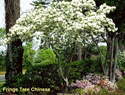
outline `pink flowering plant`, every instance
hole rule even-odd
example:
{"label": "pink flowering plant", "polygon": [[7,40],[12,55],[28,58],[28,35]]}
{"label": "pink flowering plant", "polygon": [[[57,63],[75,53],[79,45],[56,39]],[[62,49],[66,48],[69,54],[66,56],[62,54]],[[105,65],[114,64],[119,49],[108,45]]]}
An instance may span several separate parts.
{"label": "pink flowering plant", "polygon": [[84,95],[94,94],[92,93],[97,93],[101,90],[99,89],[106,89],[108,91],[113,91],[117,88],[116,84],[109,81],[108,77],[99,75],[92,73],[89,74],[85,76],[84,76],[83,80],[76,80],[76,83],[72,83],[71,86],[74,87],[78,88],[82,88],[84,93],[86,94]]}

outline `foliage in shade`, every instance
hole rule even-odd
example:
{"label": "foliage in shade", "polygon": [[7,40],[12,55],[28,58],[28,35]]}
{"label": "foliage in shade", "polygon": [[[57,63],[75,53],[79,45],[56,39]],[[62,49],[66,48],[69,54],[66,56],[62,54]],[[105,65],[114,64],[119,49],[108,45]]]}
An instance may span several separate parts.
{"label": "foliage in shade", "polygon": [[0,38],[3,39],[4,39],[6,35],[6,31],[5,28],[0,28]]}
{"label": "foliage in shade", "polygon": [[[29,66],[29,67],[24,75],[20,75],[13,77],[10,78],[9,81],[6,82],[5,86],[13,87],[17,88],[15,87],[41,87],[45,88],[48,87],[52,89],[58,89],[59,91],[59,86],[63,85],[64,82],[61,77],[59,70],[59,64],[55,63],[50,63],[46,64],[42,64],[31,66]],[[78,79],[80,80],[83,78],[80,76],[83,76],[87,74],[89,72],[93,72],[91,71],[95,72],[94,71],[99,73],[100,71],[101,73],[100,68],[96,69],[93,68],[99,67],[98,61],[93,61],[88,60],[84,61],[77,61],[72,63],[72,67],[69,80],[70,83],[75,82],[77,78]],[[66,69],[63,69],[65,72],[66,73],[68,67],[67,63],[62,63]],[[85,67],[89,67],[90,68],[85,68]]]}
{"label": "foliage in shade", "polygon": [[[3,51],[1,52],[0,53],[0,70],[6,69],[5,68],[5,58],[4,51]],[[3,43],[1,41],[5,39],[4,38],[6,37],[6,32],[5,28],[0,28],[0,43],[0,47]]]}
{"label": "foliage in shade", "polygon": [[124,91],[125,93],[125,75],[122,80],[120,80],[117,84],[119,89]]}
{"label": "foliage in shade", "polygon": [[5,68],[5,55],[4,57],[1,53],[0,56],[0,71],[4,70]]}
{"label": "foliage in shade", "polygon": [[34,6],[39,6],[39,4],[45,5],[50,3],[45,0],[36,0],[38,1],[34,1],[31,3],[30,4]]}
{"label": "foliage in shade", "polygon": [[56,63],[52,63],[54,64],[46,64],[46,65],[44,64],[32,66],[29,67],[27,71],[26,71],[24,75],[23,74],[11,77],[9,79],[5,84],[4,86],[6,87],[15,88],[23,87],[28,88],[34,87],[47,88],[58,90],[59,88],[59,86],[61,86],[63,82],[62,81],[60,74],[59,76],[58,68],[58,64]]}

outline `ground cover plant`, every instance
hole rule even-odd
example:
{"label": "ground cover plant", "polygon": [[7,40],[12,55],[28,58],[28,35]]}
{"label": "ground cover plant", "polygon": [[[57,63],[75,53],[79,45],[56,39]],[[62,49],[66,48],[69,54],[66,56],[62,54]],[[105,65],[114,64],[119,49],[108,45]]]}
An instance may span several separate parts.
{"label": "ground cover plant", "polygon": [[122,80],[120,80],[117,84],[119,89],[124,91],[125,93],[125,75]]}

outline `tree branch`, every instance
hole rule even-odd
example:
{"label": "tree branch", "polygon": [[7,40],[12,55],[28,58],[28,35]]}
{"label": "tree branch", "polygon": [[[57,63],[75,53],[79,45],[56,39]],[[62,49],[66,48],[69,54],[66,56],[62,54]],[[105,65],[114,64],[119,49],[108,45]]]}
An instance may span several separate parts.
{"label": "tree branch", "polygon": [[[59,55],[57,53],[54,49],[53,51],[58,59],[60,72],[61,72],[61,75],[64,80],[67,80],[64,78],[64,74],[63,73],[61,64]],[[53,46],[50,42],[50,44],[53,49]]]}
{"label": "tree branch", "polygon": [[107,41],[101,33],[101,36],[106,43],[107,43]]}
{"label": "tree branch", "polygon": [[69,65],[69,68],[67,72],[67,79],[68,77],[70,72],[72,60],[75,48],[75,41],[73,44],[73,48],[71,53]]}

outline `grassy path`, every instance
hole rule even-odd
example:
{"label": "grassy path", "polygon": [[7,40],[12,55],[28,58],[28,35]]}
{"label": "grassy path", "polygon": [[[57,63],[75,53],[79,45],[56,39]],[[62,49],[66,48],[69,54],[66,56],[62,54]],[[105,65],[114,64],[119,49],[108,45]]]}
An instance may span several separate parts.
{"label": "grassy path", "polygon": [[6,71],[0,71],[0,75],[5,75]]}
{"label": "grassy path", "polygon": [[[5,75],[6,71],[0,71],[0,75]],[[26,72],[26,70],[23,70],[23,72]]]}

